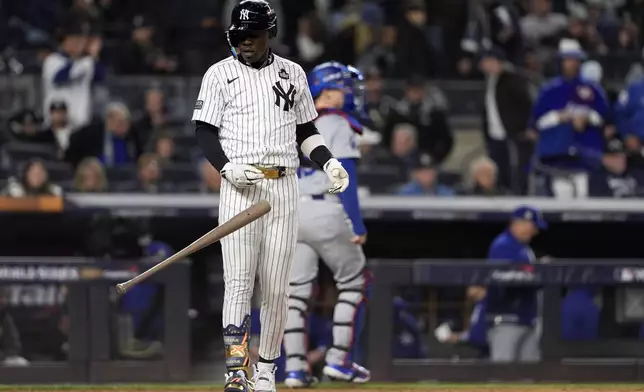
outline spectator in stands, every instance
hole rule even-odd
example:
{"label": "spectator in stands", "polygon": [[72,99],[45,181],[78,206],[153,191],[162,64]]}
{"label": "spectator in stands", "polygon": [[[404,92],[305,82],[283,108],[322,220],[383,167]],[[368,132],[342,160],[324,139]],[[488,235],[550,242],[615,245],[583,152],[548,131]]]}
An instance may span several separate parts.
{"label": "spectator in stands", "polygon": [[391,25],[386,25],[381,28],[379,40],[375,42],[374,47],[363,55],[358,64],[359,69],[363,69],[367,70],[366,79],[372,72],[372,76],[376,76],[395,77],[397,70],[397,60],[395,50],[397,47],[397,30],[395,26]]}
{"label": "spectator in stands", "polygon": [[208,160],[204,158],[200,160],[198,168],[199,174],[201,181],[199,188],[199,193],[219,193],[221,186],[221,176],[218,170],[212,166]]}
{"label": "spectator in stands", "polygon": [[383,80],[380,70],[375,66],[368,69],[365,74],[365,111],[371,124],[376,131],[382,131],[385,127],[385,119],[382,114],[380,109],[382,105],[383,94],[382,96]]}
{"label": "spectator in stands", "polygon": [[90,193],[103,193],[108,191],[108,183],[105,171],[105,169],[100,161],[94,157],[89,157],[82,160],[78,166],[74,178],[73,187],[75,192]]}
{"label": "spectator in stands", "polygon": [[383,138],[386,145],[391,147],[393,131],[396,124],[407,123],[414,125],[418,131],[418,147],[419,151],[429,154],[433,162],[440,164],[446,159],[453,147],[453,137],[451,128],[447,121],[447,101],[442,91],[435,87],[427,88],[424,77],[417,75],[408,78],[404,99],[400,100],[386,100],[382,109],[386,116],[386,125],[384,131]]}
{"label": "spectator in stands", "polygon": [[637,38],[638,31],[638,27],[631,25],[626,25],[621,27],[618,34],[617,44],[617,50],[620,52],[625,52],[630,53],[638,51],[640,47],[638,37]]}
{"label": "spectator in stands", "polygon": [[20,334],[16,326],[13,318],[3,305],[0,309],[0,360],[2,360],[2,365],[7,366],[29,366],[30,364],[21,354],[22,348]]}
{"label": "spectator in stands", "polygon": [[535,47],[542,46],[556,47],[557,43],[567,27],[568,24],[566,15],[553,12],[552,7],[552,0],[531,0],[530,13],[521,19],[521,29],[524,36],[530,45]]}
{"label": "spectator in stands", "polygon": [[571,17],[569,20],[568,28],[564,36],[571,39],[577,40],[586,52],[596,54],[604,54],[607,52],[607,48],[601,36],[597,30],[596,26],[589,23],[580,17]]}
{"label": "spectator in stands", "polygon": [[84,158],[90,156],[98,158],[107,167],[135,163],[142,149],[130,131],[130,111],[124,104],[117,102],[112,102],[107,107],[105,123],[94,123],[72,134],[66,156],[67,160],[75,166]]}
{"label": "spectator in stands", "polygon": [[48,172],[43,162],[38,159],[33,159],[26,163],[19,179],[13,178],[9,179],[7,187],[2,193],[8,196],[15,197],[42,196],[62,196],[62,188],[59,186],[50,182],[48,176]]}
{"label": "spectator in stands", "polygon": [[41,125],[40,121],[36,115],[32,110],[25,109],[20,111],[9,119],[9,131],[8,138],[11,140],[28,143],[39,143],[43,141],[43,133],[40,131]]}
{"label": "spectator in stands", "polygon": [[153,193],[160,193],[169,191],[169,187],[161,182],[162,174],[162,170],[159,158],[156,154],[148,153],[144,153],[138,160],[138,182],[134,187],[126,188],[123,191]]}
{"label": "spectator in stands", "polygon": [[482,196],[501,196],[509,194],[509,191],[498,184],[498,167],[492,160],[487,157],[481,157],[473,162],[470,166],[468,183],[464,185],[458,193],[465,195]]}
{"label": "spectator in stands", "polygon": [[43,142],[44,142],[54,148],[59,159],[64,159],[66,150],[68,149],[71,136],[74,129],[70,123],[67,108],[67,104],[63,101],[52,101],[49,110],[49,117],[50,119],[49,126],[43,133]]}
{"label": "spectator in stands", "polygon": [[371,22],[363,12],[363,4],[347,2],[343,8],[342,12],[337,13],[336,23],[332,22],[330,28],[331,36],[328,44],[325,48],[325,58],[332,59],[341,63],[348,64],[355,64],[359,58],[369,51],[374,41]]}
{"label": "spectator in stands", "polygon": [[156,137],[154,143],[154,153],[158,156],[160,160],[162,165],[165,165],[180,162],[181,158],[177,153],[174,138],[171,132],[161,132]]}
{"label": "spectator in stands", "polygon": [[[223,28],[228,27],[221,24],[218,18],[219,14],[220,2],[216,2],[197,0],[185,0],[175,5],[177,12],[171,16],[176,18],[173,22],[174,32],[166,33],[167,37],[166,41],[170,41],[168,47],[178,54],[179,60],[178,73],[194,75],[201,75],[213,64],[230,53],[223,37]],[[165,26],[162,22],[158,26]],[[161,34],[165,33],[162,29]]]}
{"label": "spectator in stands", "polygon": [[43,112],[46,116],[45,121],[49,123],[49,110],[52,101],[63,101],[67,104],[70,122],[73,127],[81,127],[90,123],[92,119],[93,101],[92,86],[96,83],[103,82],[105,78],[105,68],[98,60],[101,48],[100,40],[89,42],[90,26],[87,22],[67,27],[59,52],[52,53],[44,61],[42,75],[44,100],[43,105]]}
{"label": "spectator in stands", "polygon": [[405,196],[450,196],[454,195],[454,191],[448,187],[438,183],[438,170],[437,165],[433,162],[428,154],[419,154],[412,166],[411,177],[411,181],[405,185],[398,191],[398,195]]}
{"label": "spectator in stands", "polygon": [[325,33],[324,26],[314,10],[310,12],[298,19],[298,28],[296,40],[296,46],[302,66],[306,69],[311,65],[317,64],[324,53],[325,49],[324,43],[325,39]]}
{"label": "spectator in stands", "polygon": [[507,56],[509,61],[519,65],[523,60],[523,37],[522,37],[518,10],[511,0],[483,0],[469,9],[469,18],[463,40],[461,44],[462,49],[471,56],[481,52],[489,50],[493,47],[499,47]]}
{"label": "spectator in stands", "polygon": [[167,108],[165,103],[165,99],[163,91],[157,88],[150,88],[145,92],[144,103],[144,112],[141,118],[134,122],[132,128],[133,133],[138,145],[147,147],[152,140],[152,136],[156,133],[167,128],[168,122]]}
{"label": "spectator in stands", "polygon": [[178,66],[177,61],[166,54],[163,49],[155,41],[156,28],[150,19],[142,15],[137,15],[133,21],[133,27],[131,35],[131,40],[123,49],[118,58],[116,66],[119,73],[128,75],[135,74],[170,73],[175,71]]}
{"label": "spectator in stands", "polygon": [[536,149],[539,184],[538,194],[560,197],[585,197],[588,193],[588,173],[602,165],[601,159],[604,149],[604,126],[609,114],[608,103],[603,89],[595,83],[581,79],[579,74],[581,62],[586,56],[578,42],[570,39],[562,39],[559,49],[561,64],[562,76],[555,78],[543,87],[533,110],[534,127],[539,131],[539,138]]}
{"label": "spectator in stands", "polygon": [[426,5],[424,1],[420,0],[409,0],[407,4],[402,22],[398,26],[396,33],[396,43],[394,47],[394,51],[396,60],[395,77],[399,78],[403,78],[409,75],[419,75],[423,77],[433,76],[435,74],[432,63],[432,52],[430,43],[428,38]]}
{"label": "spectator in stands", "polygon": [[614,120],[619,134],[624,142],[629,159],[631,165],[644,168],[643,144],[644,136],[644,77],[640,77],[631,83],[619,95],[614,110],[615,116]]}
{"label": "spectator in stands", "polygon": [[592,197],[606,197],[617,198],[636,197],[642,195],[642,185],[644,185],[644,173],[640,170],[636,170],[629,169],[626,155],[623,144],[619,139],[615,138],[606,143],[606,151],[602,159],[603,165],[601,169],[592,172],[589,182],[589,195]]}
{"label": "spectator in stands", "polygon": [[418,134],[417,130],[413,125],[406,123],[396,124],[393,131],[391,145],[391,152],[404,166],[407,170],[411,166],[418,153],[418,146],[417,142]]}
{"label": "spectator in stands", "polygon": [[527,166],[532,155],[533,143],[526,131],[532,104],[528,82],[525,77],[516,72],[512,66],[506,62],[505,53],[499,48],[494,48],[483,53],[480,63],[480,68],[486,77],[485,101],[482,121],[488,154],[499,170],[499,183],[501,187],[512,190],[516,194],[524,194],[527,181]]}

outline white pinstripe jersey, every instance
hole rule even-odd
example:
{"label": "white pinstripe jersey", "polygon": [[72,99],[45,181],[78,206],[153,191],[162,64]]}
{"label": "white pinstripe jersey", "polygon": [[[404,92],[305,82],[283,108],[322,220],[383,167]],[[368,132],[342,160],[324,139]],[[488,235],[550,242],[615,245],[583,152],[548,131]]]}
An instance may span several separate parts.
{"label": "white pinstripe jersey", "polygon": [[231,57],[212,65],[204,76],[192,119],[194,121],[202,121],[220,128],[219,136],[224,153],[231,162],[241,164],[251,164],[272,165],[297,168],[299,164],[296,140],[296,125],[313,121],[317,115],[304,70],[300,65],[273,54],[273,62],[260,69],[250,67]]}

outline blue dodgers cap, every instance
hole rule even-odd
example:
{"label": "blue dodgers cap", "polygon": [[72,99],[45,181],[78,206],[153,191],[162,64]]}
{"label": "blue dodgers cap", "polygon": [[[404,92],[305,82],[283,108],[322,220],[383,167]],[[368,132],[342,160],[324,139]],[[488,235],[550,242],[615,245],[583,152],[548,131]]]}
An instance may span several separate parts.
{"label": "blue dodgers cap", "polygon": [[548,228],[548,225],[543,216],[542,212],[538,209],[534,207],[525,205],[527,206],[521,206],[514,210],[512,214],[512,219],[520,219],[532,221],[538,228],[544,230]]}

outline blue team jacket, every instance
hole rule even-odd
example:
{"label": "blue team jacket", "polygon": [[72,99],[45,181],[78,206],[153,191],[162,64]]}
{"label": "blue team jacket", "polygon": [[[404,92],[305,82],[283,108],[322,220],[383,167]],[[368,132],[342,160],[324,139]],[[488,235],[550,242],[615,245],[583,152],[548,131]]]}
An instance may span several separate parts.
{"label": "blue team jacket", "polygon": [[562,319],[561,317],[562,337],[564,340],[575,341],[594,340],[598,338],[598,330],[600,310],[593,301],[593,297],[595,294],[595,289],[590,287],[579,287],[573,289],[567,294],[562,303]]}
{"label": "blue team jacket", "polygon": [[644,77],[630,84],[627,89],[620,94],[614,108],[615,119],[615,123],[617,130],[622,136],[635,135],[641,138],[644,138]]}
{"label": "blue team jacket", "polygon": [[[508,316],[503,319],[525,325],[533,325],[537,315],[537,288],[490,286],[487,290],[486,301],[486,318],[489,322],[499,315]],[[507,229],[497,237],[490,246],[488,254],[488,263],[505,264],[530,264],[535,262],[534,253],[529,245],[517,241]]]}
{"label": "blue team jacket", "polygon": [[[539,132],[539,140],[536,147],[536,154],[540,161],[556,167],[576,169],[593,169],[599,166],[604,148],[603,127],[609,115],[609,104],[602,87],[595,83],[577,78],[568,80],[561,77],[557,77],[546,84],[541,90],[533,109],[532,120],[534,126]],[[574,115],[585,115],[589,120],[589,125],[583,133],[575,131],[571,122],[561,123],[558,116],[559,111],[566,111]]]}

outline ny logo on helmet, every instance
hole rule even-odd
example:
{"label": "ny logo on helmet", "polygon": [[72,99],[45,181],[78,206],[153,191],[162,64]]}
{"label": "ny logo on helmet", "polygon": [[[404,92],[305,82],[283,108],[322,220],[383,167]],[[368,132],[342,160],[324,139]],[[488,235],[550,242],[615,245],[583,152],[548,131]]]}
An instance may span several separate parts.
{"label": "ny logo on helmet", "polygon": [[244,9],[240,10],[240,19],[243,20],[249,20],[249,12],[251,12],[247,9]]}
{"label": "ny logo on helmet", "polygon": [[283,110],[287,112],[292,109],[295,103],[295,96],[296,92],[294,84],[289,84],[288,90],[284,89],[279,81],[272,87],[276,97],[275,105],[279,107],[283,98],[284,101]]}

